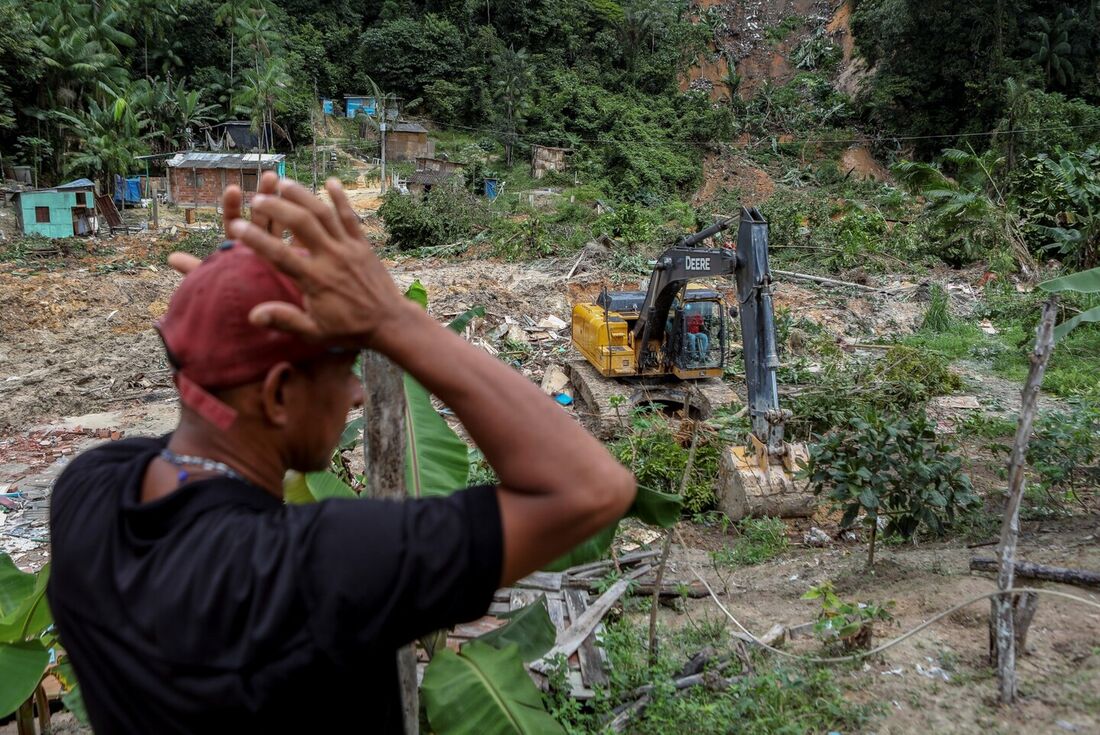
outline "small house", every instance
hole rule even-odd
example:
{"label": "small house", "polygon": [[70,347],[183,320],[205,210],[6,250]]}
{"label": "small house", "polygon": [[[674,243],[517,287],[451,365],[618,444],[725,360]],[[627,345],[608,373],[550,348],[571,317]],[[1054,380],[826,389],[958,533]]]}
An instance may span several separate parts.
{"label": "small house", "polygon": [[274,146],[272,126],[267,123],[261,125],[258,132],[253,128],[253,124],[248,121],[228,121],[204,127],[206,147],[212,151],[254,151],[258,149],[266,149]]}
{"label": "small house", "polygon": [[387,161],[413,161],[419,158],[433,158],[435,149],[434,141],[428,141],[428,130],[418,123],[401,121],[387,124],[385,157]]}
{"label": "small house", "polygon": [[568,163],[568,155],[572,153],[572,149],[537,145],[532,145],[532,178],[541,179],[548,171],[566,171]]}
{"label": "small house", "polygon": [[[345,116],[348,118],[355,118],[359,112],[373,117],[377,111],[377,102],[375,96],[351,95],[345,95]],[[386,116],[389,119],[395,119],[398,115],[400,107],[401,99],[391,97]]]}
{"label": "small house", "polygon": [[29,235],[39,235],[52,238],[94,234],[99,229],[95,211],[95,184],[87,179],[78,179],[54,188],[30,190],[19,192],[16,197],[16,207],[22,233]]}
{"label": "small house", "polygon": [[250,201],[257,189],[261,171],[274,170],[281,177],[285,175],[285,155],[277,154],[195,152],[177,153],[167,161],[167,189],[168,201],[182,207],[192,208],[220,206],[224,189],[230,185],[239,185],[246,201]]}
{"label": "small house", "polygon": [[405,185],[409,194],[422,195],[430,191],[436,185],[446,181],[453,180],[461,185],[463,181],[462,170],[464,164],[442,159],[427,157],[418,157],[416,161],[416,170],[405,179]]}

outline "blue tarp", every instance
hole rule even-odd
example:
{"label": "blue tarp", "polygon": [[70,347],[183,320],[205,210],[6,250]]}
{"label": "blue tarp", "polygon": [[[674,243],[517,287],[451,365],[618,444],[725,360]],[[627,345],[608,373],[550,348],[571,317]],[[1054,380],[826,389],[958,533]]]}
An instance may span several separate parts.
{"label": "blue tarp", "polygon": [[60,190],[73,189],[94,188],[94,184],[90,179],[84,178],[80,178],[55,187]]}
{"label": "blue tarp", "polygon": [[122,203],[123,192],[125,192],[125,200],[127,204],[139,204],[141,199],[141,181],[140,177],[130,177],[124,180],[116,174],[115,179],[115,185],[114,200],[116,205]]}
{"label": "blue tarp", "polygon": [[492,202],[498,195],[499,190],[498,187],[499,183],[497,179],[484,179],[484,195]]}
{"label": "blue tarp", "polygon": [[334,113],[334,104],[332,99],[322,99],[323,114],[327,116],[332,116]]}

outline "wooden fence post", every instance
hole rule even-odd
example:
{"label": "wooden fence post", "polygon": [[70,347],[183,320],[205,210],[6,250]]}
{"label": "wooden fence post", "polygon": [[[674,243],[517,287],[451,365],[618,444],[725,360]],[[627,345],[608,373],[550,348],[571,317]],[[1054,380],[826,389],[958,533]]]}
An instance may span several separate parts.
{"label": "wooden fence post", "polygon": [[[1054,342],[1053,332],[1057,309],[1057,296],[1052,296],[1043,306],[1034,349],[1030,357],[1030,370],[1023,390],[1019,421],[1010,457],[1008,479],[1008,495],[1002,524],[999,548],[1000,554],[1000,568],[998,578],[998,589],[1003,591],[1014,587],[1015,556],[1019,530],[1019,510],[1023,493],[1027,449],[1032,433],[1039,391]],[[1015,701],[1017,692],[1015,664],[1015,595],[999,595],[991,600],[990,630],[995,639],[990,646],[991,651],[995,651],[999,682],[1000,700],[1005,705]]]}
{"label": "wooden fence post", "polygon": [[[363,427],[364,453],[369,495],[374,498],[387,498],[397,501],[406,499],[405,470],[406,430],[405,425],[405,395],[402,370],[384,356],[372,351],[363,351],[362,356],[362,377],[364,394]],[[413,642],[398,649],[397,665],[402,704],[405,735],[416,735],[419,731],[419,708],[416,657]]]}

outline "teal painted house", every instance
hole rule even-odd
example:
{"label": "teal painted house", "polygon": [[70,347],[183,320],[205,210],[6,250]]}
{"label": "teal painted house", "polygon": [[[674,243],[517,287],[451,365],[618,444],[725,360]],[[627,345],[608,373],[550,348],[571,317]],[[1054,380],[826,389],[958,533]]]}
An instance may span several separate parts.
{"label": "teal painted house", "polygon": [[24,191],[17,194],[16,207],[23,234],[55,238],[94,234],[99,229],[95,211],[95,184],[87,179],[79,179],[55,188]]}

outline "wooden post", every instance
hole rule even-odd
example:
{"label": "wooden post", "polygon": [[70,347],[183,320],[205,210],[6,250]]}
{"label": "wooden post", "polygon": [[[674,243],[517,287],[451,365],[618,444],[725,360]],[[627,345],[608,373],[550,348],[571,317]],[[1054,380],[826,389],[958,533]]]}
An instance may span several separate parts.
{"label": "wooden post", "polygon": [[[405,395],[402,370],[384,356],[372,351],[363,351],[362,356],[362,376],[364,396],[363,421],[364,456],[370,497],[400,501],[406,499],[405,476],[406,426],[405,421]],[[410,643],[397,650],[398,676],[401,693],[405,735],[417,735],[419,731],[419,711],[415,645]]]}
{"label": "wooden post", "polygon": [[[1054,342],[1053,332],[1057,309],[1057,296],[1052,296],[1043,306],[1034,349],[1030,357],[1030,369],[1022,394],[1021,410],[1016,434],[1010,457],[1008,476],[1008,494],[1001,531],[1000,544],[1000,568],[998,578],[998,589],[1002,591],[1013,588],[1015,568],[1015,556],[1019,530],[1019,510],[1023,492],[1027,449],[1032,433],[1039,391]],[[995,641],[991,642],[991,651],[995,651],[999,682],[1000,700],[1004,705],[1012,703],[1016,700],[1017,686],[1015,666],[1015,595],[1000,595],[992,599],[990,625]]]}
{"label": "wooden post", "polygon": [[[315,195],[317,191],[317,152],[316,129],[316,123],[314,116],[316,105],[318,101],[317,84],[315,76],[314,81],[314,99],[311,108],[311,115],[310,119],[311,123],[312,143],[312,161],[311,165],[312,177],[312,190]],[[322,118],[324,114],[322,109]]]}

